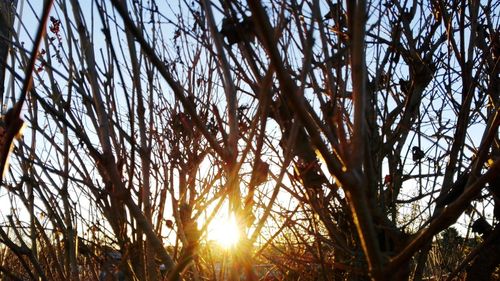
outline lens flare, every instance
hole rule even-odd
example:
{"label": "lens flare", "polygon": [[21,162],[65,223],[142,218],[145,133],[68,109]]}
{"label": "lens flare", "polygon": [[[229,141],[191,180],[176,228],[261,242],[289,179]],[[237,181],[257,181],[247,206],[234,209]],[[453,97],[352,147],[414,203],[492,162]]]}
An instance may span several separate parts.
{"label": "lens flare", "polygon": [[223,217],[219,219],[215,219],[211,222],[208,233],[208,239],[215,241],[222,247],[226,249],[233,248],[238,242],[240,238],[240,230],[236,221],[234,214],[232,214],[228,217]]}

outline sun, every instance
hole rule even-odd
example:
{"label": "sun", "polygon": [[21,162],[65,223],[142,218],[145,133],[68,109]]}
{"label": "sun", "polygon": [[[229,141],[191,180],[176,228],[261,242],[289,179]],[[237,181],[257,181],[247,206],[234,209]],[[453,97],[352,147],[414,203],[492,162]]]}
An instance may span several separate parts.
{"label": "sun", "polygon": [[208,231],[208,240],[213,240],[225,249],[233,248],[237,244],[240,239],[240,230],[236,221],[234,214],[232,214],[228,217],[215,218],[210,224]]}

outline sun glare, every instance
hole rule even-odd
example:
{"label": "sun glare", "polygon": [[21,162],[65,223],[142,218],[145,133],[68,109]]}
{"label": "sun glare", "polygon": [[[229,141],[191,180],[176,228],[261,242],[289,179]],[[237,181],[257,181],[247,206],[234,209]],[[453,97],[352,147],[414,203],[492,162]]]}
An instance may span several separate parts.
{"label": "sun glare", "polygon": [[224,217],[212,221],[208,233],[208,239],[215,241],[221,246],[226,249],[231,248],[237,244],[240,238],[240,231],[236,222],[236,219],[233,213],[228,217],[230,218]]}

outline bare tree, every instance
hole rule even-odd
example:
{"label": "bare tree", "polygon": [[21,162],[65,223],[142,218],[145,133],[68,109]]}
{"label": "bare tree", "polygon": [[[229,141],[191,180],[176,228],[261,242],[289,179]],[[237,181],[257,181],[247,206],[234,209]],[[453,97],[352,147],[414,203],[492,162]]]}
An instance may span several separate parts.
{"label": "bare tree", "polygon": [[[207,240],[209,225],[220,213],[234,214],[244,235],[229,259],[228,279],[258,280],[270,275],[277,279],[348,280],[420,280],[431,275],[489,279],[499,265],[498,248],[499,63],[500,43],[498,3],[400,1],[247,1],[177,1],[93,1],[88,7],[77,1],[56,1],[38,54],[26,52],[23,40],[30,37],[27,17],[38,18],[37,7],[26,1],[17,6],[14,27],[2,32],[2,44],[12,47],[9,58],[2,54],[2,69],[7,73],[2,103],[13,108],[19,97],[16,93],[28,80],[17,72],[35,60],[33,88],[28,92],[25,139],[17,143],[0,192],[10,198],[11,209],[3,210],[0,237],[6,249],[0,257],[0,271],[7,278],[95,280],[106,263],[110,275],[121,273],[130,280],[224,279],[216,268],[224,259]],[[453,264],[439,257],[443,245],[466,250],[455,254]],[[118,250],[122,260],[110,262],[105,255]],[[454,226],[459,238],[449,239]],[[472,243],[473,231],[483,235]]]}

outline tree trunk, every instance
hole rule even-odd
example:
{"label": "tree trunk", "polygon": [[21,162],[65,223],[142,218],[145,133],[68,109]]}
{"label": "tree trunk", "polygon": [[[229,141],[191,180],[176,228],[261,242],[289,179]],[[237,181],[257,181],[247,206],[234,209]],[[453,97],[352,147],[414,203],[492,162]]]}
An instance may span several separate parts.
{"label": "tree trunk", "polygon": [[3,104],[5,87],[3,82],[5,78],[6,68],[6,64],[11,44],[11,39],[13,27],[15,13],[17,6],[17,0],[0,0],[0,37],[3,39],[0,39],[0,100]]}

